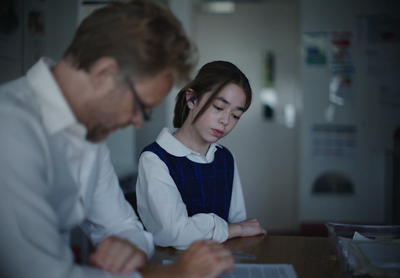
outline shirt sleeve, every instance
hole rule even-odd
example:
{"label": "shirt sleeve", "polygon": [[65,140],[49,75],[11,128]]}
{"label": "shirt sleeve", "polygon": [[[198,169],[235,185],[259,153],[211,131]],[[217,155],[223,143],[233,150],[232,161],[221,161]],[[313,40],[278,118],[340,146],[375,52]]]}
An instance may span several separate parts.
{"label": "shirt sleeve", "polygon": [[104,238],[112,235],[121,238],[127,239],[145,252],[149,258],[153,255],[154,249],[153,237],[150,232],[145,231],[142,224],[139,220],[131,205],[127,202],[125,198],[110,160],[109,151],[105,143],[100,146],[99,154],[99,158],[102,162],[99,170],[100,174],[99,182],[96,186],[95,191],[91,205],[90,211],[87,212],[86,220],[81,226],[85,233],[91,238],[92,242],[96,245]]}
{"label": "shirt sleeve", "polygon": [[[40,126],[31,114],[11,106],[6,108],[0,106],[0,218],[1,222],[0,237],[0,277],[16,277],[20,278],[37,277],[57,277],[62,278],[73,277],[77,278],[84,277],[116,277],[95,267],[81,266],[74,263],[72,252],[67,239],[59,232],[59,219],[46,197],[52,185],[49,181],[47,169],[49,163],[45,136]],[[139,273],[134,272],[129,277],[141,277]]]}
{"label": "shirt sleeve", "polygon": [[138,211],[142,221],[147,230],[153,234],[155,244],[161,246],[172,246],[178,249],[186,249],[194,240],[207,239],[213,239],[219,242],[225,241],[228,236],[228,229],[227,222],[218,216],[212,213],[199,213],[189,218],[186,207],[165,163],[158,158],[153,152],[144,152],[140,157],[138,169],[138,178],[136,186],[138,205]]}
{"label": "shirt sleeve", "polygon": [[233,184],[231,201],[229,213],[228,218],[229,223],[237,223],[243,221],[247,219],[246,209],[245,204],[241,182],[239,174],[237,167],[236,162],[234,162],[234,173]]}

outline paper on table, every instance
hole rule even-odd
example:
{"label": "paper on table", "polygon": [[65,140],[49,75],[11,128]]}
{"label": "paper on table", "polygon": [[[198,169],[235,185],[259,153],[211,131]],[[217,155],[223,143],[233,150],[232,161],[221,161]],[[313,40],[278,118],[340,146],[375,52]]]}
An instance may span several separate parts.
{"label": "paper on table", "polygon": [[339,237],[341,244],[344,257],[346,258],[347,266],[354,276],[359,275],[368,275],[374,277],[400,277],[400,253],[400,245],[391,237],[384,236],[377,239],[373,240],[362,235],[355,231],[353,238],[354,239]]}
{"label": "paper on table", "polygon": [[360,249],[372,265],[379,267],[392,268],[400,268],[400,244],[387,243],[377,242],[361,242],[357,244],[358,248]]}
{"label": "paper on table", "polygon": [[375,240],[368,238],[360,234],[356,231],[353,236],[353,240],[364,241],[359,243],[352,243],[357,245],[360,251],[364,254],[371,264],[379,267],[400,268],[400,245],[398,240],[393,240],[392,237],[380,237]]}
{"label": "paper on table", "polygon": [[236,277],[263,278],[298,278],[294,270],[292,265],[286,264],[235,264],[235,267],[231,273],[219,275],[218,278],[232,278]]}
{"label": "paper on table", "polygon": [[373,239],[366,237],[355,231],[353,236],[353,240],[367,241],[384,242],[396,243],[400,243],[400,238],[397,237],[399,236],[389,235],[377,236]]}
{"label": "paper on table", "polygon": [[366,237],[362,235],[356,231],[357,232],[354,232],[353,240],[368,241],[373,241],[375,240]]}
{"label": "paper on table", "polygon": [[[218,278],[234,278],[238,277],[255,278],[298,278],[294,270],[292,265],[286,264],[236,264],[232,272],[220,275]],[[172,260],[164,260],[162,264],[169,264],[173,262]]]}

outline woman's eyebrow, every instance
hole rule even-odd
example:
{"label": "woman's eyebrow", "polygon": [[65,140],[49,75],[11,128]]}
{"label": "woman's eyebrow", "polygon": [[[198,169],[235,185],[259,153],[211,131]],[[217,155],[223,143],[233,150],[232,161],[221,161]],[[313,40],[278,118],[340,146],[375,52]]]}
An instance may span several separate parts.
{"label": "woman's eyebrow", "polygon": [[[228,105],[231,105],[231,103],[222,97],[216,97],[216,100],[219,100]],[[237,107],[234,108],[238,110],[239,110],[243,112],[244,112],[244,107],[237,106]]]}

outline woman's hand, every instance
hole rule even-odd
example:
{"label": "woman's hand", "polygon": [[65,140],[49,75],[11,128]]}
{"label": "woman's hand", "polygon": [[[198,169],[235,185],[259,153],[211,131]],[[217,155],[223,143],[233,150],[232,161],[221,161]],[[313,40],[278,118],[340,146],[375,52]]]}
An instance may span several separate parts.
{"label": "woman's hand", "polygon": [[261,226],[257,219],[251,218],[252,219],[247,219],[241,222],[228,224],[228,234],[229,232],[228,238],[241,237],[253,236],[262,234],[265,235],[267,234],[267,231],[261,227]]}

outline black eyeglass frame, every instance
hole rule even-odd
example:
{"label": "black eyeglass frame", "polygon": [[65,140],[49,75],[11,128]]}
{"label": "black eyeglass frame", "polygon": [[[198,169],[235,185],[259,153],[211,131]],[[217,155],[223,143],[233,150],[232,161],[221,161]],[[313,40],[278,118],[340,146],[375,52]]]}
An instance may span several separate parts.
{"label": "black eyeglass frame", "polygon": [[146,122],[151,120],[152,109],[150,108],[146,108],[146,107],[143,103],[138,96],[137,92],[134,87],[133,83],[130,79],[129,77],[125,77],[125,81],[128,85],[133,95],[135,100],[135,104],[138,106],[143,118]]}

